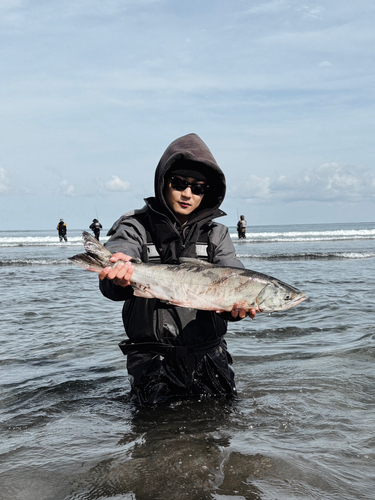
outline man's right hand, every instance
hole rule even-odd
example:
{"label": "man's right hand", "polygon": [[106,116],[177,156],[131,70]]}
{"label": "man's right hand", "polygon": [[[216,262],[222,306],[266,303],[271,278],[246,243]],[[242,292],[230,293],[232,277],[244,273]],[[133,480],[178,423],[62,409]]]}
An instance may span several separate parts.
{"label": "man's right hand", "polygon": [[100,280],[108,279],[113,280],[114,284],[124,287],[131,285],[131,278],[133,274],[134,270],[134,266],[130,263],[131,257],[122,253],[114,253],[110,259],[111,262],[125,261],[124,262],[120,262],[113,268],[108,266],[102,270],[99,274]]}

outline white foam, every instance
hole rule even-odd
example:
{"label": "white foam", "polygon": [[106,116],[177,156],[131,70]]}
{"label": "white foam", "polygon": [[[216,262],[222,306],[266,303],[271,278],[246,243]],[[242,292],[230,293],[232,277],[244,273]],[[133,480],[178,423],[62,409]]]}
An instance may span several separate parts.
{"label": "white foam", "polygon": [[[31,246],[83,246],[82,237],[78,236],[68,237],[68,241],[60,242],[57,236],[5,236],[0,238],[0,247],[8,247]],[[100,242],[104,242],[108,240],[108,238],[103,238]]]}
{"label": "white foam", "polygon": [[[375,239],[375,229],[362,229],[358,230],[348,229],[344,229],[340,230],[316,231],[291,231],[279,232],[275,231],[265,232],[247,232],[246,239],[240,241],[253,242],[314,242],[321,241],[356,240]],[[238,241],[238,237],[237,233],[230,233],[231,238]]]}

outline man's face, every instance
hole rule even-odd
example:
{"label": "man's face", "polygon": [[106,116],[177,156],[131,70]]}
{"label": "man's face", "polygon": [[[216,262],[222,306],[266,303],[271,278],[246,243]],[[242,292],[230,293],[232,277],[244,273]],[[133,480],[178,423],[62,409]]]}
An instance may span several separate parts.
{"label": "man's face", "polygon": [[[181,224],[186,223],[191,213],[198,208],[203,199],[204,193],[205,182],[196,180],[192,177],[171,176],[166,178],[164,190],[164,197],[167,204]],[[194,192],[198,192],[201,191],[201,194],[194,194]],[[187,183],[192,184],[192,186],[186,185]]]}

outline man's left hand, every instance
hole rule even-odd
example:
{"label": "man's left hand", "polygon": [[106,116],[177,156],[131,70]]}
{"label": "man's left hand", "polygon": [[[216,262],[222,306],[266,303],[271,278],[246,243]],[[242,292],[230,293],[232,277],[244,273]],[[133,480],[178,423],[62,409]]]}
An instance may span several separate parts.
{"label": "man's left hand", "polygon": [[254,309],[247,310],[239,308],[236,307],[236,303],[235,305],[231,312],[233,319],[244,319],[247,315],[252,319],[254,319],[257,312],[259,312],[258,310]]}

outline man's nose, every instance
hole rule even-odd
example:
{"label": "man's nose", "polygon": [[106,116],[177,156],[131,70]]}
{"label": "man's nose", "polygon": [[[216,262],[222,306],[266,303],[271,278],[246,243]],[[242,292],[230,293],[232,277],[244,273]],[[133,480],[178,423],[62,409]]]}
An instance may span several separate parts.
{"label": "man's nose", "polygon": [[187,197],[191,197],[192,196],[191,187],[189,186],[187,186],[182,192],[183,195]]}

